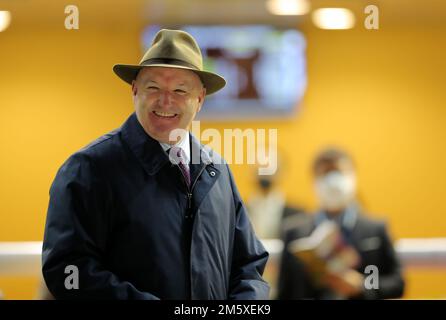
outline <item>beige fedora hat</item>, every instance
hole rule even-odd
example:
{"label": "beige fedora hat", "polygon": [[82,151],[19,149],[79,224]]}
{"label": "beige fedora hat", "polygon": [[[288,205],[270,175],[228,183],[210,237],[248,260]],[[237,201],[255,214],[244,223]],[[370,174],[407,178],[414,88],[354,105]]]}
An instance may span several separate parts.
{"label": "beige fedora hat", "polygon": [[224,87],[226,83],[225,79],[221,76],[217,74],[203,70],[203,66],[201,50],[193,37],[187,32],[180,30],[161,29],[155,36],[150,48],[146,52],[138,65],[118,64],[114,65],[113,70],[121,79],[130,84],[136,77],[139,71],[145,67],[158,67],[177,68],[190,70],[196,73],[200,78],[206,89],[206,95],[211,94],[216,92]]}

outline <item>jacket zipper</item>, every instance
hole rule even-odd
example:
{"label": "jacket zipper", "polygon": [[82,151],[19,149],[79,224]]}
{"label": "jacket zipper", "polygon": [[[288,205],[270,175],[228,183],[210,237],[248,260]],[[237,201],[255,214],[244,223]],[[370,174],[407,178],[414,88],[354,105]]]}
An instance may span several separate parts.
{"label": "jacket zipper", "polygon": [[[185,186],[186,186],[187,192],[188,203],[187,206],[187,212],[186,219],[190,219],[192,200],[193,193],[192,195],[192,193],[195,186],[199,178],[205,169],[207,165],[204,165],[200,170],[196,178],[193,182],[190,188],[188,185],[187,187],[186,178],[182,170],[180,168],[180,172],[182,173]],[[188,286],[189,286],[189,290],[190,298],[192,298],[192,277],[190,276]],[[189,245],[191,250],[192,236],[193,230],[193,226],[192,224],[190,231],[190,240],[189,238],[190,243]],[[188,251],[189,255],[189,260],[188,264],[191,269],[191,262],[190,259],[191,252],[192,251]],[[191,270],[190,268],[189,271],[191,275]]]}
{"label": "jacket zipper", "polygon": [[193,193],[192,193],[195,186],[199,178],[205,169],[207,165],[204,165],[200,170],[197,176],[193,182],[191,187],[187,186],[186,179],[186,178],[182,170],[180,168],[180,171],[183,177],[184,183],[186,187],[187,191],[188,205],[187,204],[188,213],[191,209],[192,199]]}

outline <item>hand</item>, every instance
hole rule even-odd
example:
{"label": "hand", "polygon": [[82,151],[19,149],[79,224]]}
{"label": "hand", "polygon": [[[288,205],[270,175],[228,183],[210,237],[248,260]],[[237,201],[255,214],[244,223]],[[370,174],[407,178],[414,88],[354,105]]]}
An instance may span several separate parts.
{"label": "hand", "polygon": [[347,298],[355,296],[359,294],[363,291],[364,281],[364,276],[352,268],[342,273],[327,273],[323,279],[322,278],[323,283],[337,293]]}

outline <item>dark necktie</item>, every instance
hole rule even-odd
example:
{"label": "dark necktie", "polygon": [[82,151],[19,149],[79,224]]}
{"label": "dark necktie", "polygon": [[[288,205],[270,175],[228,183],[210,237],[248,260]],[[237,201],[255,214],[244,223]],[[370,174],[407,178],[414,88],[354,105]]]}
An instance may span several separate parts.
{"label": "dark necktie", "polygon": [[183,175],[188,188],[190,188],[191,181],[189,168],[186,160],[186,156],[183,150],[179,147],[173,146],[169,151],[169,156],[172,162],[178,165]]}

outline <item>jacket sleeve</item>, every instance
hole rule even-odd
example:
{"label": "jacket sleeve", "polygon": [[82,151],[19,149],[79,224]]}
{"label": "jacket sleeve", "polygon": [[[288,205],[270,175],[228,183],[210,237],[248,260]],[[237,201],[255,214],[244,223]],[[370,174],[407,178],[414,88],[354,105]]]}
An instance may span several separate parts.
{"label": "jacket sleeve", "polygon": [[234,237],[233,253],[230,280],[229,293],[229,299],[239,300],[258,299],[269,299],[269,285],[263,280],[262,275],[269,255],[261,243],[256,236],[250,222],[244,205],[236,188],[232,174],[228,168],[236,211]]}
{"label": "jacket sleeve", "polygon": [[362,296],[365,299],[387,299],[398,298],[402,296],[404,292],[405,282],[402,275],[402,270],[399,260],[395,251],[390,237],[387,231],[386,225],[384,223],[379,226],[380,237],[382,242],[381,260],[381,264],[378,269],[379,273],[378,289],[364,289]]}
{"label": "jacket sleeve", "polygon": [[109,190],[89,157],[84,154],[78,153],[69,158],[59,170],[50,190],[50,198],[44,236],[42,258],[42,271],[48,289],[56,299],[158,299],[154,295],[139,290],[129,282],[121,281],[114,273],[107,269],[105,259],[110,223],[110,216],[111,196]]}

